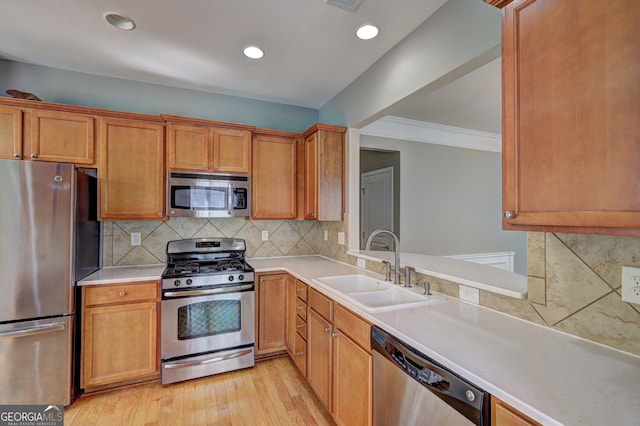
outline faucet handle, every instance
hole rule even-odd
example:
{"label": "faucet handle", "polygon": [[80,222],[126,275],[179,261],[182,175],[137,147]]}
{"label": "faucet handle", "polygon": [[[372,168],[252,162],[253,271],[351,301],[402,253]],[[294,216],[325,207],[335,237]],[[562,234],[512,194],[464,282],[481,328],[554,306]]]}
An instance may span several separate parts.
{"label": "faucet handle", "polygon": [[387,281],[391,281],[391,264],[389,261],[385,261],[383,260],[382,262],[385,266],[385,280]]}
{"label": "faucet handle", "polygon": [[405,266],[404,271],[404,278],[405,282],[404,285],[406,287],[411,287],[411,272],[416,270],[414,268],[409,266]]}

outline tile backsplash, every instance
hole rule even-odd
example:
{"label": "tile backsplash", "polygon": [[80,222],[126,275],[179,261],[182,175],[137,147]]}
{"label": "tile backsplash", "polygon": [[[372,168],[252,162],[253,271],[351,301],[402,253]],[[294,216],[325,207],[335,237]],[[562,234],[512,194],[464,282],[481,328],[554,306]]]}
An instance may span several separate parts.
{"label": "tile backsplash", "polygon": [[[532,322],[591,340],[624,351],[640,355],[640,305],[623,302],[621,298],[621,265],[640,266],[640,238],[552,233],[529,233],[528,238],[528,271],[529,293],[528,300],[519,300],[480,290],[480,305]],[[248,257],[261,257],[318,254],[355,266],[357,258],[347,255],[348,240],[344,245],[338,244],[338,231],[347,233],[347,221],[339,222],[252,220],[237,218],[211,219],[171,218],[166,221],[124,221],[103,223],[103,266],[116,266],[166,263],[166,242],[176,239],[204,237],[234,237],[246,239]],[[458,283],[418,274],[417,280],[429,279],[433,290],[458,298]],[[141,246],[131,246],[129,235],[133,232],[141,232]],[[382,264],[366,261],[367,269],[382,273]],[[269,241],[262,241],[262,231],[269,231]],[[327,230],[328,240],[323,239]]]}

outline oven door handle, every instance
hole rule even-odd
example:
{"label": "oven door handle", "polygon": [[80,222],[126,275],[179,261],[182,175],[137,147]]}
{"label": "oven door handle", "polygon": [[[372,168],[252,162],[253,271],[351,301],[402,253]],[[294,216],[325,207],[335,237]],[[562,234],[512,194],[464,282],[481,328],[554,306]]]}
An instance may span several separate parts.
{"label": "oven door handle", "polygon": [[194,296],[200,296],[220,294],[237,292],[245,290],[249,290],[253,288],[254,284],[246,284],[237,286],[220,288],[210,289],[195,290],[173,291],[164,292],[163,296],[167,298],[172,298]]}
{"label": "oven door handle", "polygon": [[236,358],[247,355],[252,353],[253,348],[237,352],[230,354],[221,356],[217,356],[198,361],[194,361],[174,362],[165,364],[163,368],[167,369],[171,369],[186,368],[218,362],[224,361]]}

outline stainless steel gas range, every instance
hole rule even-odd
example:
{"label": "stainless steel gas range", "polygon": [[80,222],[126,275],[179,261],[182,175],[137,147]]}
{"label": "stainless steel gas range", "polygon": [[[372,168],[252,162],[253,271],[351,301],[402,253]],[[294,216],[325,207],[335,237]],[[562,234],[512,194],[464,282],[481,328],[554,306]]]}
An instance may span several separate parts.
{"label": "stainless steel gas range", "polygon": [[170,241],[167,246],[167,267],[162,275],[161,382],[166,384],[254,366],[254,270],[245,260],[246,245],[244,240],[228,238],[201,238]]}

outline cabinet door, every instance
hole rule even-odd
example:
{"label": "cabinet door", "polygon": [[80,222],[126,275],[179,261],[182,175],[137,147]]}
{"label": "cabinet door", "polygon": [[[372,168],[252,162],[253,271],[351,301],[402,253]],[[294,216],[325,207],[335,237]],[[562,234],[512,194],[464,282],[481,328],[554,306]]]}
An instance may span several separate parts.
{"label": "cabinet door", "polygon": [[294,219],[296,215],[296,138],[265,135],[255,135],[253,142],[252,193],[252,207],[253,211],[252,218],[257,219]]}
{"label": "cabinet door", "polygon": [[337,331],[334,340],[333,376],[333,412],[335,421],[338,425],[359,426],[371,425],[372,409],[371,403],[372,399],[372,356],[340,331]]}
{"label": "cabinet door", "polygon": [[22,159],[22,138],[23,140],[22,127],[23,114],[22,110],[15,108],[0,106],[0,158],[9,159]]}
{"label": "cabinet door", "polygon": [[248,174],[251,170],[251,132],[246,130],[231,129],[225,128],[213,128],[213,168],[215,172],[242,173]]}
{"label": "cabinet door", "polygon": [[43,110],[33,110],[31,122],[31,136],[29,150],[29,157],[34,160],[83,164],[89,165],[94,164],[95,130],[94,117],[86,115],[66,112]]}
{"label": "cabinet door", "polygon": [[189,125],[172,123],[167,123],[167,157],[169,169],[195,170],[206,171],[209,166],[209,149],[210,131],[207,127]]}
{"label": "cabinet door", "polygon": [[291,357],[294,357],[296,329],[296,281],[293,277],[289,276],[287,278],[286,290],[287,294],[286,299],[286,348]]}
{"label": "cabinet door", "polygon": [[90,308],[84,309],[83,316],[82,359],[83,363],[81,383],[81,387],[101,385],[138,378],[158,373],[157,350],[158,315],[157,308],[157,302],[146,302]]}
{"label": "cabinet door", "polygon": [[640,235],[640,199],[637,195],[640,170],[640,30],[638,23],[640,4],[637,0],[622,0],[614,2],[516,0],[503,9],[503,204],[505,229]]}
{"label": "cabinet door", "polygon": [[540,424],[497,398],[492,395],[491,402],[492,407],[491,418],[491,426],[539,426]]}
{"label": "cabinet door", "polygon": [[309,309],[307,319],[307,378],[310,385],[318,397],[327,409],[331,412],[332,370],[332,360],[333,338],[331,337],[332,329],[332,324],[323,318],[317,313],[313,309]]}
{"label": "cabinet door", "polygon": [[304,142],[304,157],[305,161],[304,174],[304,218],[308,220],[317,219],[318,213],[318,182],[317,178],[318,168],[318,147],[317,134],[314,133],[306,138]]}
{"label": "cabinet door", "polygon": [[159,219],[163,218],[164,182],[164,126],[156,123],[124,119],[106,118],[102,120],[101,137],[102,154],[99,174],[100,210],[102,219]]}
{"label": "cabinet door", "polygon": [[288,274],[280,274],[276,275],[264,275],[259,277],[258,288],[258,340],[256,353],[261,354],[285,349],[285,325],[288,278]]}

